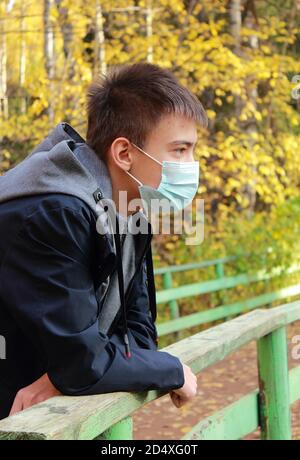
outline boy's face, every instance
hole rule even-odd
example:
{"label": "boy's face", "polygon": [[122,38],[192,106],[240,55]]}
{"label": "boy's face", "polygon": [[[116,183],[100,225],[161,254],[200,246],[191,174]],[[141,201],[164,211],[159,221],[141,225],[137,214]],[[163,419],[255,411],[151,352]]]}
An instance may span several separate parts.
{"label": "boy's face", "polygon": [[[195,121],[176,114],[169,114],[162,117],[159,122],[149,135],[142,149],[154,158],[160,161],[180,161],[184,162],[189,161],[194,161],[194,148],[197,141],[197,126]],[[131,144],[130,149],[132,160],[130,172],[144,184],[157,188],[161,179],[162,166],[154,161]],[[134,187],[136,187],[135,181],[132,181]]]}
{"label": "boy's face", "polygon": [[[157,189],[161,180],[162,170],[162,166],[154,160],[150,158],[133,145],[132,140],[124,137],[120,137],[115,139],[111,146],[107,163],[112,180],[113,198],[117,205],[120,191],[127,191],[127,196],[128,202],[134,199],[140,199],[139,184],[128,174],[130,174],[143,184]],[[163,116],[149,135],[143,147],[139,145],[138,146],[148,154],[160,162],[167,161],[185,162],[190,161],[194,161],[194,148],[197,141],[197,125],[195,121],[176,114],[168,114]],[[127,212],[127,209],[123,209],[124,216]]]}

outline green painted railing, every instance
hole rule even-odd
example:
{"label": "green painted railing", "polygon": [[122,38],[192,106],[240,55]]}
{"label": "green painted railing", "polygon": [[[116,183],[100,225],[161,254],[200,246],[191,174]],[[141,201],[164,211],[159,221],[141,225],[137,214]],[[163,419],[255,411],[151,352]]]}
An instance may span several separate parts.
{"label": "green painted railing", "polygon": [[[288,351],[285,326],[300,319],[300,300],[270,309],[258,309],[181,340],[163,349],[176,356],[189,366],[196,375],[209,366],[222,360],[227,356],[253,340],[257,342],[259,379],[257,390],[248,394],[209,417],[199,421],[182,439],[240,439],[260,427],[262,439],[275,440],[291,440],[291,419],[290,412],[291,404],[300,399],[300,365],[288,371]],[[167,393],[154,390],[146,392],[118,392],[99,395],[75,397],[65,396],[55,397],[0,421],[0,439],[38,439],[42,440],[65,439],[133,439],[133,412]]]}
{"label": "green painted railing", "polygon": [[[237,302],[231,303],[226,303],[227,297],[223,290],[232,289],[242,285],[250,285],[256,282],[269,280],[283,273],[288,274],[296,273],[300,271],[300,264],[295,264],[288,268],[280,267],[274,267],[271,271],[261,270],[255,273],[244,273],[233,276],[225,276],[225,264],[232,262],[237,259],[237,256],[228,256],[228,257],[196,263],[159,268],[155,270],[155,276],[162,276],[162,281],[163,289],[157,292],[156,298],[158,304],[167,303],[169,307],[171,319],[157,325],[158,335],[161,336],[172,333],[177,341],[181,330],[222,319],[230,319],[238,314],[247,312],[258,307],[269,306],[275,301],[282,300],[289,301],[292,297],[300,294],[300,283],[288,286],[271,292],[267,292],[250,298],[241,299]],[[174,287],[173,282],[173,274],[176,273],[202,269],[210,266],[214,266],[215,272],[215,279],[187,284],[180,286]],[[201,304],[197,297],[206,294],[216,293],[217,292],[221,293],[219,297],[222,303],[215,307],[205,310],[201,310]],[[194,296],[197,312],[184,316],[180,316],[180,311],[177,301],[180,299],[186,299]]]}

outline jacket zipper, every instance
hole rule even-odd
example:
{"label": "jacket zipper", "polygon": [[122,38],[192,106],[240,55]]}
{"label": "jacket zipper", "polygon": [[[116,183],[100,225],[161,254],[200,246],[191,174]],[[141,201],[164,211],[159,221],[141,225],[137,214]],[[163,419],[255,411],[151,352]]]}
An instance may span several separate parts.
{"label": "jacket zipper", "polygon": [[[136,275],[140,269],[145,255],[147,251],[148,250],[152,240],[152,235],[150,234],[152,233],[148,234],[148,239],[147,241],[144,249],[134,274],[127,288],[126,295],[125,293],[125,298],[126,304],[130,295],[132,288],[133,283]],[[109,330],[108,335],[110,335],[114,333],[115,328],[118,324],[121,314],[120,310],[119,310]],[[127,314],[128,310],[127,304],[126,307],[126,312]],[[110,330],[113,329],[113,331]]]}
{"label": "jacket zipper", "polygon": [[[148,250],[152,240],[152,233],[148,233],[148,239],[147,241],[143,252],[134,274],[127,288],[127,290],[125,294],[125,302],[127,303],[129,295],[130,295],[133,283],[134,280],[136,275],[140,269],[145,255],[147,251]],[[111,333],[111,329],[115,327],[117,325],[121,315],[120,308],[110,327],[107,333],[107,335],[112,335],[113,331]],[[101,191],[97,189],[94,193],[94,198],[97,204],[101,199],[102,197],[102,193]],[[105,297],[107,293],[107,289],[104,295],[104,297]],[[99,310],[100,306],[98,304],[98,312]],[[123,240],[124,242],[125,236],[125,235],[124,235]],[[126,314],[128,311],[128,309],[126,309]],[[111,275],[113,273],[110,273],[110,277]],[[150,222],[149,225],[151,226]]]}

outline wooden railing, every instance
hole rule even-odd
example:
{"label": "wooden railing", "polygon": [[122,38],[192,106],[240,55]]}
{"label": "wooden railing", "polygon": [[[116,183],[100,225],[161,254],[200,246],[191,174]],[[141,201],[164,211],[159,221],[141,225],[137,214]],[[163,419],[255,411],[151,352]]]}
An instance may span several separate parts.
{"label": "wooden railing", "polygon": [[[240,439],[260,426],[262,439],[290,440],[291,434],[290,405],[300,398],[300,365],[289,372],[286,326],[291,323],[300,319],[300,300],[270,309],[258,309],[179,341],[163,349],[179,358],[197,374],[209,366],[222,360],[231,353],[252,341],[257,341],[259,379],[257,390],[243,397],[195,425],[182,439]],[[154,390],[146,392],[127,393],[123,392],[79,397],[61,396],[53,398],[0,421],[0,439],[119,439],[132,439],[132,414],[141,407],[165,394]]]}
{"label": "wooden railing", "polygon": [[[155,270],[155,276],[162,276],[162,283],[163,289],[158,291],[156,296],[158,304],[167,303],[169,307],[170,315],[170,320],[158,324],[157,328],[159,337],[173,332],[176,341],[180,336],[178,332],[192,327],[218,320],[231,318],[238,314],[245,313],[258,307],[267,306],[271,306],[274,301],[282,300],[289,301],[291,298],[300,294],[300,283],[283,287],[274,291],[268,292],[248,298],[240,299],[236,302],[227,304],[224,292],[242,285],[249,286],[255,282],[266,281],[279,276],[283,273],[287,275],[295,273],[300,271],[300,264],[295,264],[287,268],[279,266],[275,267],[270,271],[264,270],[260,270],[255,273],[244,273],[233,276],[225,276],[225,267],[227,263],[235,261],[238,256],[228,256],[228,257],[196,263],[159,268]],[[215,275],[214,279],[187,284],[173,287],[173,274],[178,273],[195,270],[199,271],[210,266],[214,267]],[[207,294],[217,293],[222,292],[220,297],[223,301],[220,305],[204,310],[196,296]],[[180,316],[180,312],[178,304],[178,299],[187,299],[191,297],[195,298],[194,307],[196,312],[188,315]]]}

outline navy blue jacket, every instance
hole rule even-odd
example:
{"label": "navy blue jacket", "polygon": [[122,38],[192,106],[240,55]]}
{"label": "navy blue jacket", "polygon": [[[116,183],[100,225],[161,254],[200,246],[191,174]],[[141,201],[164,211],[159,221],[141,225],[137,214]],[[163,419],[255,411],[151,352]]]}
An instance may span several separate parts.
{"label": "navy blue jacket", "polygon": [[183,366],[177,357],[157,349],[156,337],[157,331],[150,310],[145,255],[141,262],[142,269],[137,268],[126,303],[128,332],[132,356],[128,359],[124,355],[121,315],[117,316],[107,335],[100,332],[97,321],[102,301],[97,294],[101,285],[116,267],[116,260],[108,237],[96,233],[96,216],[87,204],[75,196],[56,193],[17,198],[0,204],[0,333],[6,340],[6,359],[0,359],[0,418],[7,417],[18,390],[32,383],[46,372],[52,382],[64,395],[87,395],[121,391],[143,391],[153,389],[166,391],[182,387],[184,383]]}

